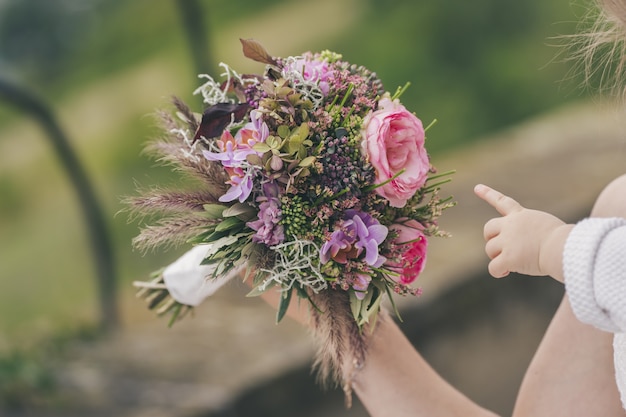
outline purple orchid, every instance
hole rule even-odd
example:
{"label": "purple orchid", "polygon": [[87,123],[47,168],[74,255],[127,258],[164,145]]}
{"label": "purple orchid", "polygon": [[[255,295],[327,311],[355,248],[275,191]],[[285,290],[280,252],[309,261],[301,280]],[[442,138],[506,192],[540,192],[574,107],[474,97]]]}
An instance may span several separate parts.
{"label": "purple orchid", "polygon": [[349,226],[346,221],[342,226],[342,228],[334,231],[331,235],[329,240],[325,242],[320,250],[320,259],[323,264],[327,263],[332,257],[336,262],[344,264],[347,263],[348,259],[354,257],[355,254],[350,253],[352,249],[352,245],[355,241],[354,236],[350,234]]}
{"label": "purple orchid", "polygon": [[337,230],[332,233],[328,241],[325,242],[320,251],[320,259],[322,263],[327,263],[331,258],[340,263],[347,263],[348,259],[353,259],[358,257],[365,251],[364,261],[371,266],[380,267],[387,259],[379,255],[378,246],[386,239],[388,232],[387,227],[381,224],[369,214],[354,210],[348,210],[344,219]]}
{"label": "purple orchid", "polygon": [[265,142],[269,134],[269,129],[266,123],[262,120],[260,112],[254,110],[250,112],[250,122],[246,123],[234,136],[228,129],[224,130],[219,140],[215,141],[220,151],[215,152],[204,150],[203,154],[205,158],[211,161],[220,161],[224,167],[240,167],[250,154],[254,154],[261,155],[252,148],[256,143]]}
{"label": "purple orchid", "polygon": [[386,239],[388,232],[388,228],[380,224],[377,220],[367,213],[361,212],[354,210],[348,210],[345,217],[351,217],[355,225],[357,233],[358,240],[355,245],[359,254],[365,249],[365,260],[367,264],[376,267],[381,266],[387,259],[379,255],[378,246]]}
{"label": "purple orchid", "polygon": [[247,171],[243,171],[243,169],[236,167],[238,168],[230,168],[227,170],[230,175],[230,180],[226,182],[231,185],[231,188],[223,195],[219,198],[219,202],[228,202],[236,200],[243,202],[250,196],[253,186],[253,176],[254,174],[252,169],[248,169]]}
{"label": "purple orchid", "polygon": [[237,167],[241,165],[242,161],[246,160],[247,156],[250,152],[247,150],[242,150],[238,149],[238,145],[229,131],[225,131],[218,143],[221,149],[221,152],[213,152],[206,150],[202,152],[205,158],[210,161],[220,161],[224,167]]}

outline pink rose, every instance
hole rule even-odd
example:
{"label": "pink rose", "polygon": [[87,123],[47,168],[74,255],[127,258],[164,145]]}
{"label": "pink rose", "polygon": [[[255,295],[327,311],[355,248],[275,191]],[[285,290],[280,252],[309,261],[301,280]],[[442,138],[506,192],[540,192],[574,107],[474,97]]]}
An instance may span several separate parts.
{"label": "pink rose", "polygon": [[423,227],[416,220],[408,220],[408,221],[391,225],[389,228],[399,234],[394,240],[394,244],[399,245],[399,255],[394,259],[387,262],[386,266],[393,271],[397,272],[401,275],[396,279],[400,284],[408,285],[415,281],[425,267],[428,242],[423,232]]}
{"label": "pink rose", "polygon": [[[425,184],[430,167],[429,158],[424,146],[425,134],[422,122],[397,101],[384,97],[379,102],[379,109],[367,115],[364,120],[362,130],[364,151],[376,172],[376,185],[389,181],[376,189],[377,193],[388,200],[392,207],[404,207],[407,201]],[[399,175],[390,181],[396,175]]]}

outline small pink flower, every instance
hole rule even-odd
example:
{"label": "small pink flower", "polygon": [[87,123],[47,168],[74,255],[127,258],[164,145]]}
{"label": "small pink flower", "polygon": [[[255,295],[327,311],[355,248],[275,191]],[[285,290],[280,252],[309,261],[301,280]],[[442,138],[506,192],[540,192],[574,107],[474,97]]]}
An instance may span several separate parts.
{"label": "small pink flower", "polygon": [[399,273],[401,275],[396,279],[400,284],[408,285],[415,281],[425,267],[428,242],[423,232],[423,227],[416,220],[409,220],[405,222],[393,224],[389,228],[399,234],[394,240],[395,244],[400,246],[400,255],[393,260],[388,260],[386,266],[391,270]]}
{"label": "small pink flower", "polygon": [[286,65],[285,72],[290,71],[295,71],[301,74],[303,79],[306,81],[311,81],[317,83],[324,96],[328,95],[330,87],[328,81],[330,77],[330,67],[327,61],[323,59],[314,58],[310,56],[303,56],[305,57],[298,58]]}
{"label": "small pink flower", "polygon": [[424,145],[425,139],[425,132],[421,121],[397,101],[384,97],[379,102],[379,109],[367,115],[364,120],[362,130],[364,151],[376,172],[376,185],[389,181],[384,185],[376,188],[377,193],[388,200],[392,207],[404,207],[407,201],[425,184],[430,167],[429,159]]}

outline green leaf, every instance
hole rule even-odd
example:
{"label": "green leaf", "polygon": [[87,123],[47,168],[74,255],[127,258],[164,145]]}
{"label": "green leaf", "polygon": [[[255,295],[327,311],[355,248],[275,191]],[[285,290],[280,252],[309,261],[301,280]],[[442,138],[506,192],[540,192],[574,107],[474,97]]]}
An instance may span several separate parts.
{"label": "green leaf", "polygon": [[277,132],[280,137],[284,139],[289,135],[290,131],[289,132],[289,127],[285,125],[281,125],[277,127]]}
{"label": "green leaf", "polygon": [[263,162],[261,158],[256,154],[252,153],[248,155],[247,155],[246,159],[249,164],[257,166],[262,166],[263,164]]}
{"label": "green leaf", "polygon": [[299,285],[294,285],[295,288],[297,292],[298,297],[308,300],[312,305],[313,303],[309,295],[303,287]]}
{"label": "green leaf", "polygon": [[272,136],[268,136],[265,142],[266,146],[267,146],[272,149],[280,149],[281,146],[283,141],[278,137]]}
{"label": "green leaf", "polygon": [[230,251],[227,247],[225,250],[221,250],[216,252],[210,256],[211,261],[221,260],[222,259],[227,258]]}
{"label": "green leaf", "polygon": [[359,318],[356,323],[360,326],[364,325],[366,323],[374,323],[377,317],[383,297],[383,293],[380,289],[378,285],[371,285],[368,290],[366,295],[362,301],[361,310],[359,313]]}
{"label": "green leaf", "polygon": [[254,208],[247,204],[243,203],[236,203],[222,212],[223,217],[233,217],[238,216],[242,214],[250,214],[250,213],[254,214],[255,212]]}
{"label": "green leaf", "polygon": [[368,310],[370,306],[372,298],[373,298],[374,294],[374,287],[372,287],[366,292],[365,296],[362,301],[360,314],[359,314],[362,319],[362,320],[367,321],[366,319],[368,315]]}
{"label": "green leaf", "polygon": [[295,155],[298,151],[300,148],[300,143],[299,143],[295,140],[291,139],[287,140],[285,145],[286,147],[284,150],[290,155]]}
{"label": "green leaf", "polygon": [[176,303],[174,307],[171,309],[173,310],[172,315],[168,323],[168,327],[172,327],[181,312],[183,305],[179,303]]}
{"label": "green leaf", "polygon": [[218,252],[220,249],[225,248],[230,249],[231,251],[236,249],[238,245],[236,245],[241,238],[247,235],[244,233],[237,234],[230,234],[222,237],[214,241],[212,245],[207,249],[207,257],[214,253]]}
{"label": "green leaf", "polygon": [[241,255],[246,258],[250,257],[256,250],[258,245],[254,242],[250,241],[244,245],[241,250]]}
{"label": "green leaf", "polygon": [[227,207],[223,205],[215,204],[205,204],[203,207],[205,211],[209,217],[214,219],[218,219],[223,217],[223,213],[224,211]]}
{"label": "green leaf", "polygon": [[296,128],[292,134],[292,135],[297,137],[299,142],[301,143],[306,139],[308,138],[309,134],[309,128],[308,124],[304,123],[303,123]]}
{"label": "green leaf", "polygon": [[250,292],[246,294],[246,297],[256,297],[261,295],[267,290],[261,290],[260,287],[256,286],[258,287],[253,288]]}
{"label": "green leaf", "polygon": [[221,232],[229,230],[234,228],[237,226],[241,225],[242,221],[235,217],[228,217],[217,225],[215,229],[216,232]]}
{"label": "green leaf", "polygon": [[253,147],[254,150],[258,152],[263,153],[270,151],[271,149],[268,145],[263,142],[258,142],[260,143],[256,143]]}
{"label": "green leaf", "polygon": [[207,235],[202,241],[196,243],[211,243],[222,238],[226,236],[228,236],[228,231],[213,231],[213,232]]}
{"label": "green leaf", "polygon": [[313,156],[308,156],[302,160],[298,165],[298,166],[303,167],[307,167],[312,165],[316,158]]}
{"label": "green leaf", "polygon": [[224,259],[216,264],[216,266],[212,274],[212,277],[217,277],[225,275],[231,269],[228,265],[228,263]]}
{"label": "green leaf", "polygon": [[279,323],[282,319],[286,313],[290,303],[292,292],[292,288],[288,289],[290,290],[284,290],[281,294],[281,296],[278,308],[276,322]]}
{"label": "green leaf", "polygon": [[400,322],[402,322],[403,321],[401,317],[393,296],[393,294],[388,286],[385,285],[385,289],[388,295],[391,304],[394,311],[394,313]]}
{"label": "green leaf", "polygon": [[356,297],[356,293],[354,291],[350,291],[349,295],[351,311],[353,316],[357,323],[359,322],[359,318],[362,307],[362,300],[361,300]]}

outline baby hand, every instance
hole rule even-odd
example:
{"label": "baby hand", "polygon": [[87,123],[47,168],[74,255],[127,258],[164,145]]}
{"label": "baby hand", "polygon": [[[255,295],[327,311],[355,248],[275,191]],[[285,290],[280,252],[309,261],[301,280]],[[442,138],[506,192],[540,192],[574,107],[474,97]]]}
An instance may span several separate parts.
{"label": "baby hand", "polygon": [[475,194],[496,209],[502,216],[490,220],[484,225],[485,251],[491,260],[488,268],[491,275],[496,278],[507,276],[511,272],[534,276],[549,275],[559,281],[563,282],[562,266],[562,253],[564,244],[571,227],[552,215],[541,211],[526,209],[513,199],[491,188],[481,184],[474,187]]}

